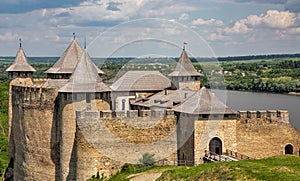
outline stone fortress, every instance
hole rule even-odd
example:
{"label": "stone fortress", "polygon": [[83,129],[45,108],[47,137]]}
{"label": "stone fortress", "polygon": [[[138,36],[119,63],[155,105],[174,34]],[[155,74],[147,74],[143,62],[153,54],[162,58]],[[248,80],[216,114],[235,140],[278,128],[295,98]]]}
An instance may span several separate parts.
{"label": "stone fortress", "polygon": [[56,63],[46,71],[47,79],[38,79],[32,78],[35,70],[29,63],[22,48],[21,43],[14,62],[7,70],[10,82],[9,93],[9,166],[6,171],[5,176],[6,180],[85,180],[98,173],[108,176],[118,171],[124,163],[138,163],[143,154],[148,153],[154,154],[157,164],[182,165],[197,165],[213,159],[214,154],[226,159],[237,159],[251,158],[256,159],[286,154],[300,155],[300,133],[289,122],[289,113],[284,110],[278,110],[236,111],[227,106],[210,90],[204,87],[200,88],[200,83],[199,79],[202,75],[194,68],[184,47],[174,71],[166,77],[157,71],[128,71],[109,87],[101,80],[102,71],[92,62],[86,49],[82,49],[74,38],[71,43]]}

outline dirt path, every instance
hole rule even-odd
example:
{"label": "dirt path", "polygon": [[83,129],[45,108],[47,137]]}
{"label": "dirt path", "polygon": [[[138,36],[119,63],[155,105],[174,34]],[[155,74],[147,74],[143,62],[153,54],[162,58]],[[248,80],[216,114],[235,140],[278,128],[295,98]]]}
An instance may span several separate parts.
{"label": "dirt path", "polygon": [[128,178],[130,178],[130,181],[154,181],[161,176],[162,173],[159,172],[155,173],[156,172],[152,173],[151,172],[149,173],[145,172],[145,173],[134,174],[129,176]]}

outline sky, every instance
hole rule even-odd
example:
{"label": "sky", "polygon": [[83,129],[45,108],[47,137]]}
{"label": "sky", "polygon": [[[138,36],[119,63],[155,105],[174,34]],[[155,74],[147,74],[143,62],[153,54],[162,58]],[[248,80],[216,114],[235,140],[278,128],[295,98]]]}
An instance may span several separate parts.
{"label": "sky", "polygon": [[78,43],[83,47],[86,41],[88,51],[92,57],[132,56],[136,57],[179,56],[184,43],[188,51],[192,56],[207,57],[272,54],[300,53],[300,0],[191,0],[187,1],[179,0],[63,0],[0,0],[0,56],[15,56],[19,45],[19,39],[22,38],[22,44],[27,56],[60,56],[72,41],[74,32]]}

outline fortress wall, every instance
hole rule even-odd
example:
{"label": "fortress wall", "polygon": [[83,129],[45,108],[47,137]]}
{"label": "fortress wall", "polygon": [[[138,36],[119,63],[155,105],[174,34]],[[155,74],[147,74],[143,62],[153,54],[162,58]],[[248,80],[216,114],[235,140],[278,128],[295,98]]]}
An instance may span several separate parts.
{"label": "fortress wall", "polygon": [[[77,123],[78,129],[91,148],[95,148],[98,152],[98,156],[105,156],[106,159],[101,160],[93,156],[94,153],[90,154],[78,151],[79,155],[76,156],[80,158],[86,157],[77,162],[78,165],[86,165],[90,163],[95,163],[86,168],[82,167],[84,170],[95,173],[97,170],[101,173],[108,174],[112,173],[124,163],[138,163],[143,154],[148,153],[153,154],[156,161],[164,159],[167,159],[166,164],[174,164],[174,160],[176,160],[176,126],[174,114],[172,115],[166,115],[160,119],[151,117],[121,117],[123,118],[100,117],[100,113],[97,111],[85,111],[81,112],[77,112]],[[84,172],[82,169],[80,172]]]}
{"label": "fortress wall", "polygon": [[109,103],[103,100],[99,99],[92,99],[90,104],[86,104],[85,94],[77,94],[76,96],[72,96],[72,94],[68,93],[61,93],[61,97],[60,102],[61,107],[59,112],[61,113],[60,118],[60,123],[59,128],[61,132],[60,139],[60,180],[71,180],[76,178],[77,169],[76,148],[75,144],[76,122],[76,113],[75,115],[76,110],[81,110],[89,108],[95,110],[109,110],[110,108]]}
{"label": "fortress wall", "polygon": [[75,180],[86,180],[92,176],[97,174],[97,172],[107,177],[117,172],[121,168],[122,164],[121,162],[115,161],[105,155],[101,153],[91,144],[86,140],[82,132],[78,129],[76,131],[75,147],[76,157],[76,178],[72,178]]}
{"label": "fortress wall", "polygon": [[234,119],[231,120],[229,119],[227,120],[199,120],[195,121],[194,132],[194,145],[195,161],[195,165],[197,165],[203,163],[202,157],[203,158],[204,157],[206,150],[208,153],[209,149],[209,144],[210,140],[216,137],[222,140],[222,152],[225,153],[227,148],[228,149],[233,151],[237,151],[237,128],[236,130],[237,121]]}
{"label": "fortress wall", "polygon": [[12,125],[11,134],[13,138],[13,144],[14,148],[11,149],[12,144],[10,144],[10,152],[14,150],[12,154],[14,159],[14,180],[55,180],[57,167],[57,162],[59,158],[55,153],[58,148],[57,147],[58,138],[55,134],[57,130],[54,119],[55,111],[55,102],[57,95],[57,89],[30,85],[32,86],[18,85],[12,85]]}
{"label": "fortress wall", "polygon": [[9,98],[8,115],[9,132],[8,136],[9,142],[9,158],[13,158],[14,152],[14,139],[12,134],[11,136],[12,122],[12,117],[13,113],[12,106],[12,88],[13,84],[15,86],[21,85],[22,86],[29,86],[33,85],[32,79],[30,78],[16,78],[12,80],[11,80],[9,84]]}
{"label": "fortress wall", "polygon": [[278,155],[281,155],[285,153],[285,146],[288,144],[292,144],[294,148],[294,154],[299,154],[300,144],[300,134],[289,122],[288,111],[276,110],[269,110],[267,111],[240,111],[240,115],[237,122],[237,151],[248,156],[256,158],[261,158],[270,157]]}

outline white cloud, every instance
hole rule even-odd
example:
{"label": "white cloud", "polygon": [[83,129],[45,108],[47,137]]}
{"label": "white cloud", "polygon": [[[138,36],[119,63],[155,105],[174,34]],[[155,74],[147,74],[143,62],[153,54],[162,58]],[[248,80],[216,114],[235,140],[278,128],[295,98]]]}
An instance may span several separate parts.
{"label": "white cloud", "polygon": [[264,19],[260,16],[256,15],[251,15],[247,17],[247,20],[250,25],[254,26],[258,25],[262,23],[262,19]]}
{"label": "white cloud", "polygon": [[226,41],[230,40],[230,37],[222,35],[223,34],[216,33],[212,33],[208,36],[208,40],[213,41]]}
{"label": "white cloud", "polygon": [[296,16],[295,14],[288,11],[281,11],[281,12],[277,10],[270,10],[266,12],[268,13],[267,14],[262,16],[263,22],[271,27],[276,28],[286,28],[293,25],[294,24],[296,20]]}
{"label": "white cloud", "polygon": [[186,13],[182,13],[179,18],[180,21],[184,21],[189,19],[189,15]]}
{"label": "white cloud", "polygon": [[214,19],[205,20],[201,18],[199,18],[197,19],[193,21],[192,20],[192,25],[196,26],[203,25],[209,25],[222,26],[224,25],[223,21]]}
{"label": "white cloud", "polygon": [[228,27],[224,29],[225,32],[229,34],[245,34],[250,32],[252,30],[247,26],[246,22],[247,24],[247,20],[246,19],[242,19],[242,20],[236,22],[232,28],[228,28]]}
{"label": "white cloud", "polygon": [[7,41],[14,40],[18,40],[16,39],[20,36],[18,34],[11,32],[7,32],[3,35],[0,34],[0,40]]}

